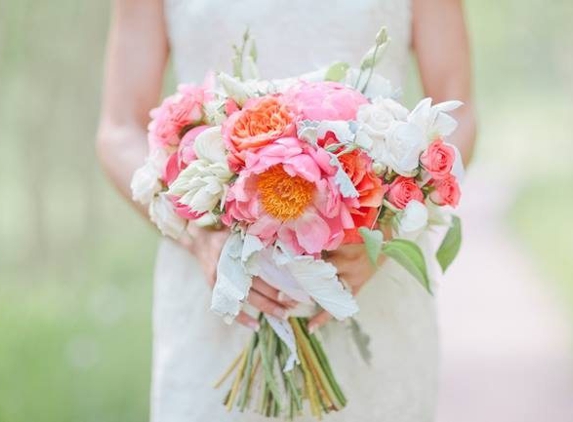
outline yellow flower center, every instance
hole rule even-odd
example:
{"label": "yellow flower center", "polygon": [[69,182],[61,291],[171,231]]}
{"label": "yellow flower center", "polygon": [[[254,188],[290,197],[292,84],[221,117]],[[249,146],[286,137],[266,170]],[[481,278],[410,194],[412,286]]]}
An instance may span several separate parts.
{"label": "yellow flower center", "polygon": [[263,208],[268,214],[279,220],[284,221],[295,219],[303,214],[304,210],[312,201],[315,188],[314,184],[299,176],[289,176],[279,164],[271,167],[259,176],[257,183],[257,188]]}

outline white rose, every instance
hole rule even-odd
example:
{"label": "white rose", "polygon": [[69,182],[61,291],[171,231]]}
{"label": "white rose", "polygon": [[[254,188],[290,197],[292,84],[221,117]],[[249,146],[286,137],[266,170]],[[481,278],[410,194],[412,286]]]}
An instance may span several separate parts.
{"label": "white rose", "polygon": [[150,219],[155,223],[163,235],[178,239],[184,232],[186,224],[185,220],[176,214],[172,203],[165,193],[162,193],[154,197],[150,205],[149,210]]}
{"label": "white rose", "polygon": [[413,176],[419,166],[419,158],[427,143],[424,135],[422,131],[417,125],[406,122],[395,122],[386,133],[386,141],[384,145],[383,155],[375,158],[399,174],[405,176]]}
{"label": "white rose", "polygon": [[197,137],[194,144],[197,160],[191,162],[188,167],[183,170],[171,185],[168,193],[180,197],[178,202],[188,206],[196,213],[212,212],[223,198],[227,190],[229,180],[233,175],[228,166],[225,154],[225,150],[220,127],[214,127],[206,130]]}
{"label": "white rose", "polygon": [[426,206],[420,202],[414,200],[409,202],[402,212],[397,215],[398,227],[398,233],[399,237],[410,239],[415,239],[426,227],[428,223],[428,218],[429,214]]}
{"label": "white rose", "polygon": [[377,98],[370,104],[365,104],[359,107],[357,115],[357,120],[360,124],[361,128],[375,140],[383,139],[386,132],[395,121],[405,121],[408,115],[408,110],[399,103],[394,100],[387,98]]}
{"label": "white rose", "polygon": [[386,154],[386,148],[385,141],[387,132],[394,122],[405,120],[408,114],[408,110],[394,100],[387,98],[376,98],[372,104],[365,104],[360,107],[357,114],[357,120],[359,124],[359,129],[356,135],[356,143],[363,147],[371,150],[371,155],[375,161],[382,162]]}
{"label": "white rose", "polygon": [[160,180],[167,157],[166,153],[162,150],[155,150],[146,160],[144,165],[135,171],[130,184],[132,195],[132,199],[143,204],[149,204],[155,195],[161,190],[162,186]]}
{"label": "white rose", "polygon": [[457,127],[457,121],[447,113],[451,112],[463,104],[458,101],[449,101],[437,104],[432,106],[432,98],[426,98],[421,100],[408,117],[408,121],[413,123],[419,126],[429,141],[439,138],[444,138],[454,132]]}

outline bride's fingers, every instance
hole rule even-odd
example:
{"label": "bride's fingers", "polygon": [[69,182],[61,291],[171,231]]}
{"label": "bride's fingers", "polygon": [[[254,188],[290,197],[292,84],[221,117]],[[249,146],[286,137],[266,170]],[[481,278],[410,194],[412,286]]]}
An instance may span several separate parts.
{"label": "bride's fingers", "polygon": [[291,299],[283,293],[273,287],[260,278],[258,277],[254,277],[253,280],[252,288],[260,293],[265,296],[274,301],[284,305],[287,307],[291,308],[297,305],[297,302]]}
{"label": "bride's fingers", "polygon": [[310,320],[308,324],[308,329],[311,334],[324,325],[329,321],[332,319],[332,315],[326,311],[324,310],[323,310],[313,317]]}
{"label": "bride's fingers", "polygon": [[249,294],[248,299],[248,303],[257,309],[263,312],[274,316],[280,319],[286,319],[288,315],[287,309],[282,305],[274,301],[263,295],[257,291],[252,289]]}
{"label": "bride's fingers", "polygon": [[251,329],[256,332],[260,329],[260,325],[257,319],[254,318],[247,314],[243,311],[241,311],[237,316],[235,319],[236,322],[246,327]]}

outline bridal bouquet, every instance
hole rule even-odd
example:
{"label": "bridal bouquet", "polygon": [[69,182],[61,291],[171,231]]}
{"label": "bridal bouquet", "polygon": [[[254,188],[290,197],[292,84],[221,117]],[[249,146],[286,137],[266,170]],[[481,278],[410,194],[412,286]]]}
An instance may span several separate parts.
{"label": "bridal bouquet", "polygon": [[[263,80],[257,77],[255,44],[246,33],[241,46],[235,47],[234,77],[223,73],[208,77],[203,86],[180,85],[176,94],[165,99],[152,113],[149,128],[149,155],[144,166],[135,173],[132,184],[133,199],[149,205],[149,215],[164,234],[176,238],[186,235],[188,224],[230,227],[230,235],[220,255],[211,308],[230,322],[244,307],[253,277],[258,277],[302,304],[322,307],[339,320],[352,317],[359,309],[350,291],[346,289],[334,266],[323,259],[325,254],[347,243],[363,243],[374,266],[382,253],[398,262],[430,293],[432,288],[426,261],[433,258],[445,269],[455,257],[460,244],[460,223],[451,213],[460,199],[459,179],[463,170],[458,150],[446,141],[457,125],[447,113],[461,104],[454,101],[432,105],[431,99],[423,99],[411,112],[396,101],[390,82],[373,72],[389,40],[383,29],[357,69],[338,62],[326,69],[287,80]],[[261,313],[260,327],[222,378],[235,375],[224,402],[228,409],[255,410],[268,416],[293,418],[302,413],[306,400],[314,417],[344,408],[347,401],[317,335],[308,332],[305,317],[295,316],[283,320]],[[426,258],[417,240],[419,233],[441,226],[449,227],[436,256]],[[383,233],[394,233],[386,240]]]}

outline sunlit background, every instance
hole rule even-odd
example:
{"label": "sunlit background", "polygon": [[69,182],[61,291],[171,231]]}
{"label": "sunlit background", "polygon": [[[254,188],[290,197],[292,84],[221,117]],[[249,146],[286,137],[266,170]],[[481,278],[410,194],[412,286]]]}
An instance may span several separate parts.
{"label": "sunlit background", "polygon": [[[137,422],[147,420],[151,353],[150,346],[151,277],[157,238],[153,230],[118,197],[102,175],[95,158],[94,138],[98,116],[102,61],[109,13],[108,1],[0,0],[0,422],[104,422],[108,421]],[[573,172],[573,3],[569,0],[500,0],[493,2],[465,1],[474,54],[475,82],[480,121],[480,138],[474,166],[469,173],[462,213],[465,219],[465,249],[441,288],[439,302],[443,344],[442,385],[438,422],[573,421],[573,382],[570,337],[573,325]],[[413,99],[420,94],[414,71],[405,98]]]}

